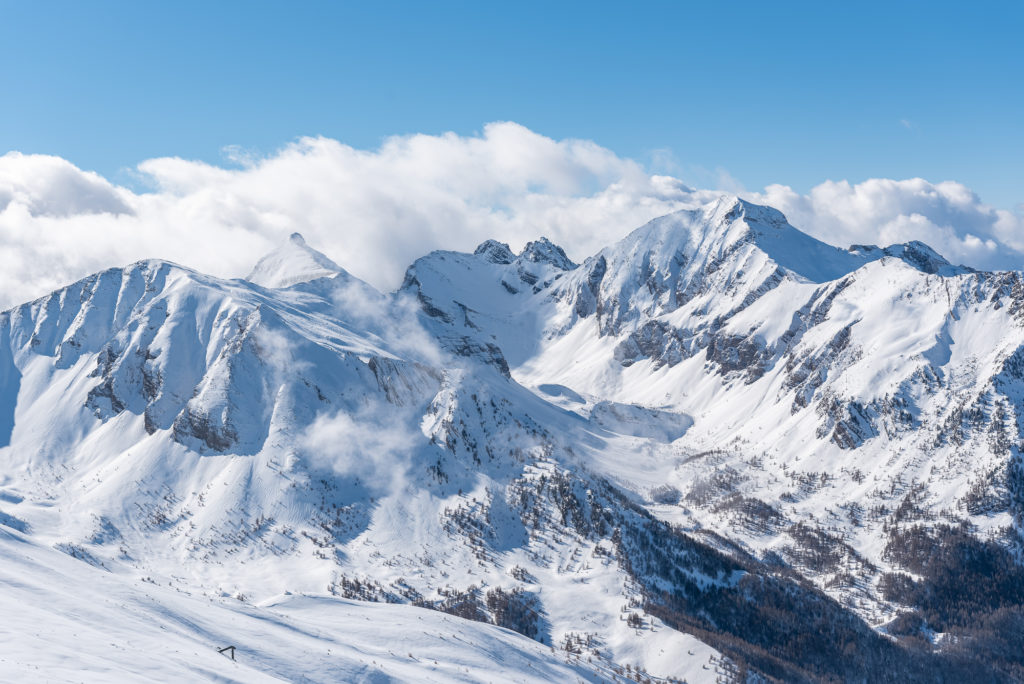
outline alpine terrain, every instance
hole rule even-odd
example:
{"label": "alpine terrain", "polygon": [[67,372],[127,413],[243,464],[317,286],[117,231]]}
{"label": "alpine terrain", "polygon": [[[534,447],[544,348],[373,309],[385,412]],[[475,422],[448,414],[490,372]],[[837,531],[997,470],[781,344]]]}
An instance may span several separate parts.
{"label": "alpine terrain", "polygon": [[436,251],[413,262],[397,292],[382,294],[293,235],[242,279],[223,280],[156,259],[104,271],[0,315],[0,677],[12,681],[524,681],[1024,682],[1024,273],[977,271],[950,263],[925,244],[829,246],[793,228],[779,211],[726,196],[652,221],[579,264],[543,237],[517,252],[490,240],[471,253]]}

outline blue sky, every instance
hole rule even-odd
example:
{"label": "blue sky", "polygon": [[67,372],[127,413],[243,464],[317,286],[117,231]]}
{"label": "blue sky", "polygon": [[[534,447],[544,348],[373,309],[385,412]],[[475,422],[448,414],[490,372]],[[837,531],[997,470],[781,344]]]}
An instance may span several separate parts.
{"label": "blue sky", "polygon": [[750,190],[781,182],[803,191],[827,179],[908,178],[961,181],[992,205],[1011,209],[1024,200],[1024,45],[1024,2],[957,4],[949,3],[475,3],[49,2],[4,2],[0,33],[0,149],[55,154],[122,183],[132,178],[123,170],[151,157],[171,155],[223,163],[222,147],[234,144],[266,155],[303,135],[322,135],[373,150],[388,135],[418,132],[473,134],[489,121],[513,120],[551,138],[584,138],[694,184],[714,187],[723,171]]}

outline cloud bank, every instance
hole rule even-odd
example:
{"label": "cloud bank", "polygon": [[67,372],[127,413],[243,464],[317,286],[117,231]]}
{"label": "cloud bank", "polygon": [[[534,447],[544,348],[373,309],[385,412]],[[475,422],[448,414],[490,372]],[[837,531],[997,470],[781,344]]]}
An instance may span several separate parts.
{"label": "cloud bank", "polygon": [[[409,263],[432,249],[468,250],[489,237],[519,246],[542,235],[556,241],[578,262],[653,217],[712,198],[716,190],[692,190],[679,178],[649,173],[642,165],[586,140],[552,140],[515,123],[489,123],[478,136],[414,135],[389,138],[375,151],[358,150],[330,138],[304,138],[263,159],[234,153],[232,169],[171,157],[142,162],[136,170],[151,192],[133,192],[57,157],[10,152],[0,158],[0,307],[28,300],[97,270],[156,256],[228,278],[245,275],[258,258],[296,231],[352,273],[385,290],[395,288]],[[983,268],[1024,268],[1024,216],[986,206],[961,183],[876,179],[857,184],[827,181],[804,195],[779,184],[743,196],[781,209],[795,226],[838,247],[856,243],[886,244],[916,239],[927,242],[952,261]]]}
{"label": "cloud bank", "polygon": [[962,184],[950,181],[933,183],[920,179],[897,180],[871,179],[858,184],[828,181],[817,186],[804,196],[785,186],[771,185],[762,192],[749,195],[752,200],[773,206],[782,211],[793,225],[829,243],[844,247],[854,244],[877,244],[881,246],[913,240],[925,242],[952,262],[990,270],[1024,268],[1024,216],[984,205],[975,193]]}

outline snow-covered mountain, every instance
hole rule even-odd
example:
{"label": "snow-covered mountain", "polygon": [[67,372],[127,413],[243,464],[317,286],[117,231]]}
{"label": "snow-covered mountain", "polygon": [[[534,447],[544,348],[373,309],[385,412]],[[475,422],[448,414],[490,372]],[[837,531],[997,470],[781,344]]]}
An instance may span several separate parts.
{"label": "snow-covered mountain", "polygon": [[[106,271],[0,315],[0,520],[4,547],[25,560],[8,566],[5,601],[49,602],[47,586],[17,579],[39,566],[73,584],[76,563],[113,598],[89,617],[132,626],[150,614],[171,615],[183,650],[247,636],[236,664],[204,652],[202,668],[176,670],[171,656],[161,678],[252,678],[230,667],[286,678],[480,679],[484,661],[497,661],[493,679],[623,678],[935,681],[967,677],[996,681],[1024,677],[1016,634],[1024,633],[1024,578],[1020,558],[1024,408],[1024,275],[955,267],[922,243],[841,250],[802,234],[773,209],[727,197],[655,220],[578,265],[543,237],[519,252],[489,240],[470,254],[437,251],[414,262],[398,292],[381,294],[293,235],[242,280],[220,280],[159,260]],[[367,667],[357,622],[365,617],[394,648]],[[258,621],[304,634],[305,644],[257,647]],[[20,632],[18,651],[60,668],[40,640]],[[304,649],[340,649],[350,649],[302,671]],[[49,594],[61,612],[84,614],[83,597]],[[0,670],[31,667],[27,659],[1,648]],[[429,658],[405,646],[404,629],[414,633]],[[127,659],[106,651],[103,661],[125,672]],[[362,601],[398,603],[385,611]]]}

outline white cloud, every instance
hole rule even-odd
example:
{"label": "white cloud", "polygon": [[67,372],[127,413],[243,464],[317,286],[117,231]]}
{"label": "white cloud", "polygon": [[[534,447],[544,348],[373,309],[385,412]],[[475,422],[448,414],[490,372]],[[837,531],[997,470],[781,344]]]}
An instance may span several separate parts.
{"label": "white cloud", "polygon": [[301,453],[317,468],[323,468],[358,480],[375,495],[395,494],[405,488],[415,449],[425,443],[422,433],[414,428],[418,418],[413,411],[398,409],[391,405],[370,404],[356,414],[341,412],[321,415],[305,430],[298,444]]}
{"label": "white cloud", "polygon": [[81,214],[109,213],[114,214],[130,213],[127,203],[128,193],[114,186],[97,174],[82,171],[62,158],[45,155],[24,155],[15,151],[0,157],[0,211],[15,203],[32,216],[65,217]]}
{"label": "white cloud", "polygon": [[542,235],[567,244],[573,256],[584,257],[638,224],[677,207],[688,191],[675,179],[649,175],[641,166],[591,142],[574,140],[555,141],[513,123],[490,123],[478,137],[412,135],[389,139],[376,151],[361,151],[326,138],[304,138],[263,160],[247,159],[242,168],[227,169],[177,158],[151,159],[137,168],[155,191],[136,194],[59,159],[10,153],[0,160],[0,304],[9,305],[41,294],[91,272],[143,258],[160,257],[214,274],[231,277],[245,275],[258,258],[296,231],[356,275],[385,290],[397,287],[407,265],[433,248],[468,249],[493,236],[519,246]]}
{"label": "white cloud", "polygon": [[763,192],[750,194],[750,199],[774,206],[782,211],[793,225],[820,239],[843,247],[853,244],[888,244],[917,240],[927,243],[952,262],[985,269],[1024,269],[1024,216],[986,206],[967,186],[954,182],[931,183],[922,179],[895,180],[871,179],[858,184],[828,181],[815,187],[805,196],[786,186],[770,185]]}
{"label": "white cloud", "polygon": [[[0,157],[0,306],[24,301],[100,269],[148,257],[166,258],[216,275],[234,277],[246,274],[255,261],[295,231],[356,275],[385,290],[395,288],[408,264],[433,248],[468,250],[486,238],[497,238],[517,247],[544,234],[578,261],[650,219],[714,194],[690,190],[678,177],[651,174],[642,165],[585,140],[552,140],[513,123],[492,123],[479,136],[415,135],[390,138],[377,150],[363,151],[326,138],[304,138],[263,159],[233,148],[228,155],[240,168],[227,168],[175,158],[149,159],[137,167],[154,191],[136,194],[56,157],[11,153]],[[873,180],[858,184],[826,182],[803,196],[784,186],[771,186],[749,197],[781,208],[796,226],[834,244],[924,240],[953,260],[981,267],[1022,267],[1024,224],[1020,215],[987,207],[967,188],[957,183]],[[726,190],[741,190],[723,170],[711,182]]]}

